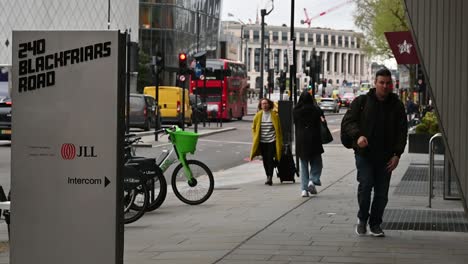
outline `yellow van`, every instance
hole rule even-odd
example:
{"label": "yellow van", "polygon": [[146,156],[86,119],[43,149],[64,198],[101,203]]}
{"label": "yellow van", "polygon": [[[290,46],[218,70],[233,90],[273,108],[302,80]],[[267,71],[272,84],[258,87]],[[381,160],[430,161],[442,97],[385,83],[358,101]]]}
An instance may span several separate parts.
{"label": "yellow van", "polygon": [[[161,118],[161,122],[165,124],[177,124],[182,127],[182,88],[174,86],[159,86],[159,103]],[[187,88],[185,91],[185,124],[192,125],[192,109],[190,104],[189,93]],[[152,96],[154,98],[156,97],[156,93],[155,86],[149,86],[144,88],[144,94]]]}

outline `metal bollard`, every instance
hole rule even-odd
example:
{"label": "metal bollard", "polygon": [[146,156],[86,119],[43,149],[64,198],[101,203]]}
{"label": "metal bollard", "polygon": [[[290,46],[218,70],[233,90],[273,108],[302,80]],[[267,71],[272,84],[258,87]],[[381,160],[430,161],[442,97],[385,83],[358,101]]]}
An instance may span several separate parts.
{"label": "metal bollard", "polygon": [[438,133],[431,137],[431,138],[429,141],[429,201],[428,208],[431,208],[431,201],[434,196],[433,193],[433,184],[434,164],[434,140],[437,138],[442,137],[442,133]]}

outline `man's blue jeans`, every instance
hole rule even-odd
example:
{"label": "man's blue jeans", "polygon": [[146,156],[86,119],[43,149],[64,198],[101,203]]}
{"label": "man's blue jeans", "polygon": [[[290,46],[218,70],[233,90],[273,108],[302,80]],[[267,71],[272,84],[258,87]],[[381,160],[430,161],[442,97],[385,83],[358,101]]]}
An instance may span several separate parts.
{"label": "man's blue jeans", "polygon": [[[357,174],[357,181],[359,182],[357,195],[359,206],[358,218],[361,222],[365,223],[369,222],[369,226],[379,226],[382,222],[383,214],[388,201],[388,195],[389,185],[391,177],[391,173],[386,170],[386,161],[375,161],[368,158],[357,155],[355,155]],[[372,189],[374,192],[373,199],[371,204]]]}
{"label": "man's blue jeans", "polygon": [[[323,165],[322,162],[322,158],[320,154],[315,156],[310,160],[308,160],[300,159],[300,172],[301,178],[302,190],[307,190],[308,188],[308,182],[311,181],[316,182],[320,181],[321,174]],[[310,165],[310,169],[309,171],[309,167]]]}

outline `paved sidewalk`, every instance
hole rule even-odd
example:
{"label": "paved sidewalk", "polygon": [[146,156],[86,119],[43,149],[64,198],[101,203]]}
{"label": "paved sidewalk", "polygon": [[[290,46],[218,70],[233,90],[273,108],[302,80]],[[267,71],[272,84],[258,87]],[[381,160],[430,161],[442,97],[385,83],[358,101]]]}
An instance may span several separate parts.
{"label": "paved sidewalk", "polygon": [[[356,193],[357,187],[353,153],[339,145],[326,145],[323,157],[324,167],[322,178],[323,187],[318,187],[319,195],[308,198],[300,197],[299,177],[295,183],[280,183],[276,177],[273,186],[264,185],[265,178],[261,161],[256,160],[231,169],[214,173],[216,182],[214,194],[206,203],[196,206],[191,206],[181,203],[170,190],[167,199],[160,209],[146,215],[138,221],[125,227],[125,242],[124,263],[146,264],[219,263],[227,264],[268,263],[441,263],[468,263],[468,233],[416,231],[398,231],[386,230],[386,238],[358,237],[354,232],[357,208]],[[389,208],[414,208],[426,210],[427,197],[409,197],[393,195],[393,190],[400,181],[410,163],[426,161],[427,155],[404,154],[399,166],[392,177]],[[434,210],[462,210],[459,201],[444,201],[437,197],[433,203]],[[0,253],[0,263],[8,263],[8,253]],[[0,230],[0,239],[5,240],[4,231]]]}

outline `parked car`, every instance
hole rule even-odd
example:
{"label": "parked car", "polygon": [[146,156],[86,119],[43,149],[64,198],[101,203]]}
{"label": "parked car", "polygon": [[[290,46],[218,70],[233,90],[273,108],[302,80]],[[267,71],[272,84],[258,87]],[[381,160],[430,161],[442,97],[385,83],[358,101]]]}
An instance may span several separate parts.
{"label": "parked car", "polygon": [[341,99],[342,106],[344,106],[349,107],[352,102],[355,98],[355,94],[353,93],[348,92],[346,93],[345,93]]}
{"label": "parked car", "polygon": [[141,128],[147,131],[154,127],[155,127],[158,116],[157,106],[155,101],[153,97],[147,95],[139,94],[130,94],[130,99],[129,126],[132,128]]}
{"label": "parked car", "polygon": [[340,102],[338,99],[328,98],[321,98],[321,101],[318,103],[320,107],[323,111],[331,111],[335,113],[338,113],[340,109]]}
{"label": "parked car", "polygon": [[9,94],[8,83],[8,79],[7,72],[0,71],[0,128],[0,140],[11,140],[11,112],[12,102]]}

